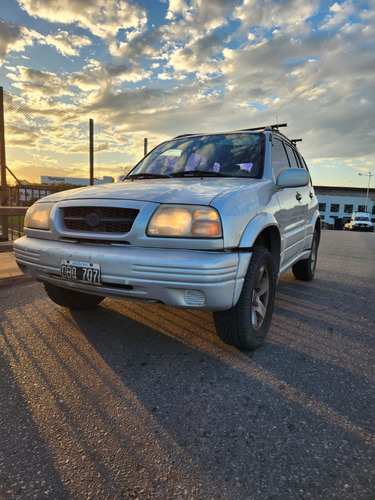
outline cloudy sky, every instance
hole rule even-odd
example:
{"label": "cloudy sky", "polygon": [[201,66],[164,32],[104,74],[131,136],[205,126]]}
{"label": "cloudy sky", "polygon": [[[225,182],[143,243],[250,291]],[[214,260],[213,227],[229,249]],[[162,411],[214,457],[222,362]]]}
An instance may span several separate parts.
{"label": "cloudy sky", "polygon": [[[91,118],[100,125],[96,159],[101,175],[119,175],[121,166],[135,163],[143,154],[142,138],[147,137],[151,145],[181,133],[229,130],[287,122],[289,127],[283,130],[290,138],[302,138],[299,149],[309,164],[314,183],[318,185],[367,186],[368,178],[357,174],[375,172],[375,0],[92,0],[2,0],[0,15],[0,85],[7,92],[23,100],[34,115],[28,114],[24,121],[32,121],[39,110],[45,109],[57,111],[43,116],[49,127],[47,149],[45,140],[34,130],[33,149],[27,158],[39,166],[38,173],[82,176],[87,155],[68,130],[58,123],[58,111]],[[53,153],[59,147],[81,155],[77,163],[65,161],[65,171],[61,170],[62,160]]]}

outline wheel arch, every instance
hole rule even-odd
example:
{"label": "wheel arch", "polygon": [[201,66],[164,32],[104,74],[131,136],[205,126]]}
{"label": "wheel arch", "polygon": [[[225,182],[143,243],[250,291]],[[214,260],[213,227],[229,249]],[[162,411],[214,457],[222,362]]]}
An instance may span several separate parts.
{"label": "wheel arch", "polygon": [[280,266],[281,242],[281,238],[276,219],[270,214],[260,214],[253,219],[252,219],[246,228],[240,241],[239,248],[250,248],[255,245],[261,245],[268,249],[271,254],[274,263],[276,274],[278,274]]}

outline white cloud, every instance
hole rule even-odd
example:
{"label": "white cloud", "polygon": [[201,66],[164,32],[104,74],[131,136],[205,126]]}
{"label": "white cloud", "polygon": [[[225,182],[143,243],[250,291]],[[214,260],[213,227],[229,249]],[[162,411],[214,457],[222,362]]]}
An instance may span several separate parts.
{"label": "white cloud", "polygon": [[69,84],[78,87],[85,92],[93,92],[108,89],[121,86],[122,83],[127,82],[138,82],[147,78],[151,75],[149,72],[144,70],[138,63],[120,64],[114,64],[101,62],[94,60],[90,60],[86,66],[79,72],[70,75],[68,79]]}
{"label": "white cloud", "polygon": [[23,95],[27,95],[30,100],[43,98],[48,99],[54,97],[69,96],[73,94],[66,82],[64,78],[52,72],[36,70],[22,66],[18,66],[6,76],[13,80],[13,86],[19,89]]}
{"label": "white cloud", "polygon": [[166,17],[166,19],[170,20],[174,20],[177,16],[182,15],[188,11],[187,1],[183,0],[169,0],[169,6],[168,11]]}
{"label": "white cloud", "polygon": [[36,31],[30,30],[18,24],[11,23],[7,23],[0,18],[0,59],[5,59],[8,53],[13,51],[16,52],[21,52],[25,50],[25,47],[33,44],[35,39],[40,39],[43,37],[38,33]]}
{"label": "white cloud", "polygon": [[113,40],[120,29],[132,29],[143,25],[147,22],[145,11],[139,5],[123,0],[60,0],[57,2],[47,2],[44,0],[17,0],[21,7],[33,17],[45,19],[51,22],[56,23],[76,24],[90,31],[95,35],[106,40]]}
{"label": "white cloud", "polygon": [[64,30],[60,30],[55,34],[51,34],[45,37],[45,38],[39,42],[43,44],[54,46],[58,52],[65,56],[78,56],[81,48],[85,46],[91,45],[91,41],[88,37],[76,35]]}
{"label": "white cloud", "polygon": [[292,26],[296,24],[303,23],[316,12],[320,4],[319,0],[311,0],[307,2],[304,0],[285,0],[281,2],[274,1],[260,2],[257,0],[243,0],[245,1],[235,8],[233,18],[241,20],[241,26],[240,31],[244,32],[256,26],[267,29],[280,26]]}
{"label": "white cloud", "polygon": [[168,72],[162,72],[164,73],[159,73],[157,77],[159,78],[157,79],[164,80],[173,80],[173,75],[166,73]]}
{"label": "white cloud", "polygon": [[210,31],[218,28],[227,24],[228,22],[227,18],[232,14],[233,10],[238,3],[238,0],[212,0],[208,2],[207,0],[196,0],[193,2],[193,18],[192,22],[200,27],[204,27],[205,30]]}
{"label": "white cloud", "polygon": [[126,38],[126,42],[114,40],[110,43],[109,49],[112,56],[118,58],[124,58],[130,60],[134,60],[143,56],[151,58],[159,56],[160,52],[161,51],[154,46],[159,43],[160,39],[158,35],[158,30],[150,33],[144,30],[133,30]]}
{"label": "white cloud", "polygon": [[228,16],[232,13],[235,6],[239,3],[238,0],[192,0],[188,3],[184,0],[170,0],[166,19],[176,21],[178,17],[182,17],[193,29],[199,30],[203,29],[207,31],[214,30],[228,23]]}
{"label": "white cloud", "polygon": [[331,5],[329,10],[330,12],[321,28],[321,29],[325,29],[329,30],[336,29],[346,23],[348,18],[355,12],[355,6],[352,0],[348,0],[341,4],[336,2],[332,5]]}
{"label": "white cloud", "polygon": [[188,72],[202,74],[213,73],[217,72],[217,62],[214,58],[214,55],[221,54],[222,48],[222,41],[215,33],[211,33],[205,36],[198,36],[182,47],[172,50],[169,56],[168,66],[173,67],[175,71],[183,73]]}

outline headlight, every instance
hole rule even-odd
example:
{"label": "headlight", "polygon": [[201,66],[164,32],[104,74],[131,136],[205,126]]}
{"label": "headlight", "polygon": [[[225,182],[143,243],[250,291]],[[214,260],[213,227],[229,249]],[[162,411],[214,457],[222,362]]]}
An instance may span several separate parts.
{"label": "headlight", "polygon": [[208,238],[218,238],[222,236],[221,223],[219,214],[215,209],[208,207],[180,205],[161,205],[154,213],[150,220],[147,230],[147,236]]}
{"label": "headlight", "polygon": [[25,218],[24,225],[27,228],[39,229],[48,230],[50,227],[50,213],[54,203],[36,203],[27,210]]}

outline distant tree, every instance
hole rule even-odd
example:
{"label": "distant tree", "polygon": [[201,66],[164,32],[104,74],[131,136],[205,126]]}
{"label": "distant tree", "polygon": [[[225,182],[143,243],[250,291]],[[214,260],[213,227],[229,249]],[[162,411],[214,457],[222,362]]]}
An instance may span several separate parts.
{"label": "distant tree", "polygon": [[28,195],[29,194],[25,193],[25,206],[29,206],[33,205],[37,200],[38,202],[39,197],[33,197],[28,200],[27,201]]}
{"label": "distant tree", "polygon": [[52,193],[76,188],[85,187],[84,185],[79,185],[70,183],[66,183],[62,182],[60,183],[54,183],[46,185],[46,188]]}

